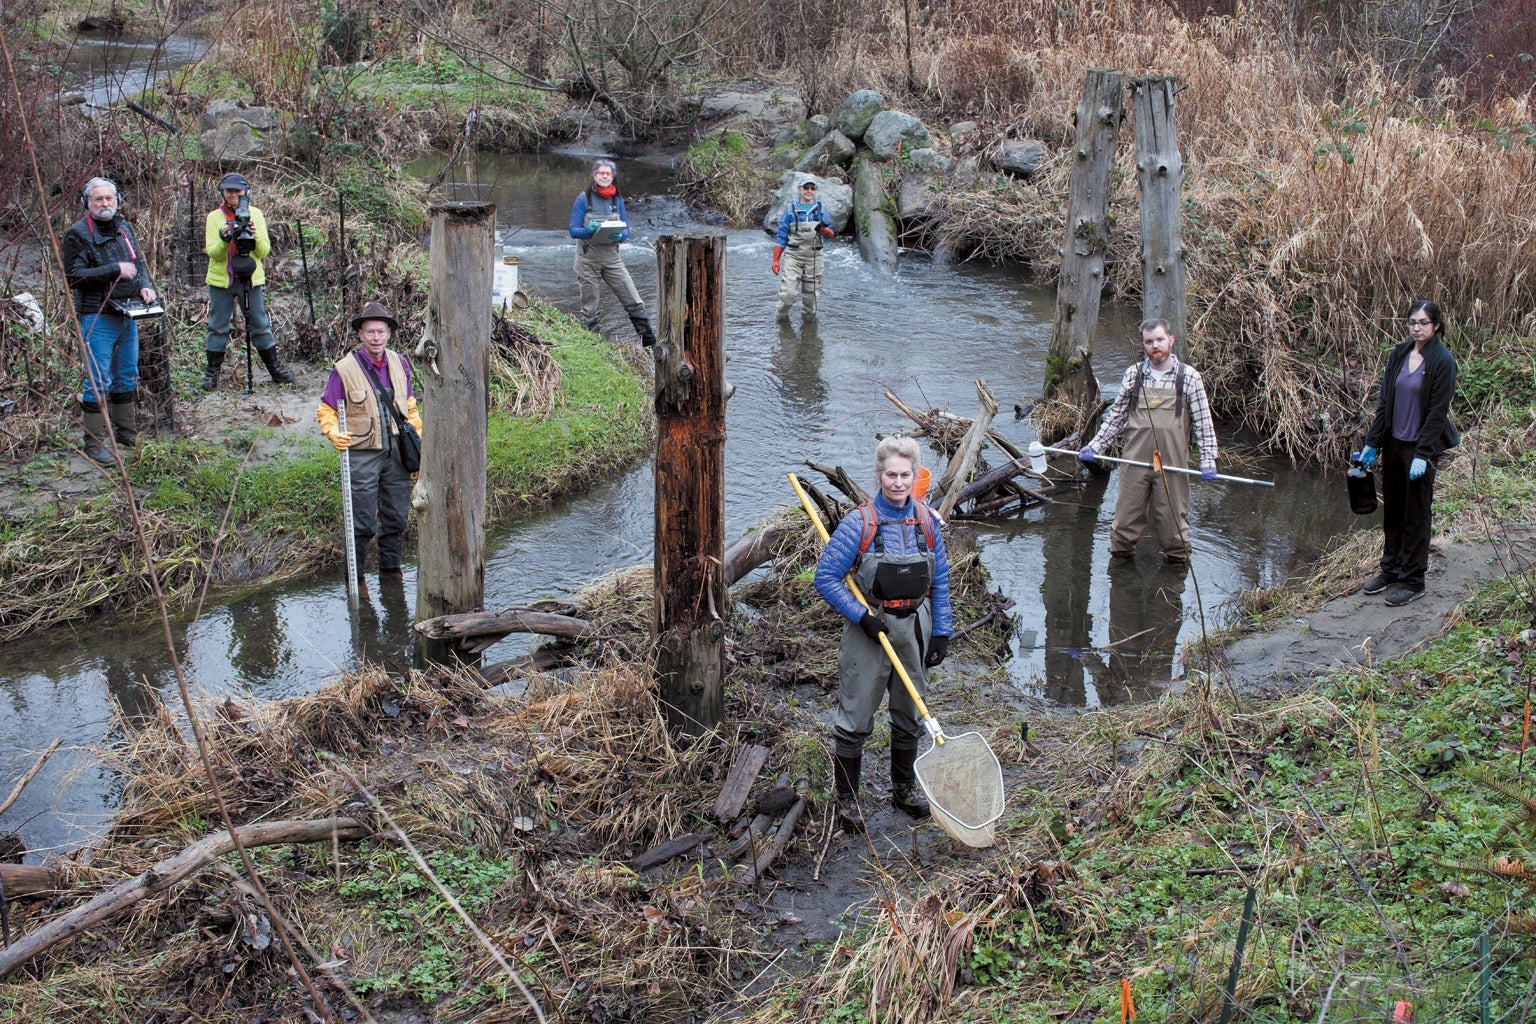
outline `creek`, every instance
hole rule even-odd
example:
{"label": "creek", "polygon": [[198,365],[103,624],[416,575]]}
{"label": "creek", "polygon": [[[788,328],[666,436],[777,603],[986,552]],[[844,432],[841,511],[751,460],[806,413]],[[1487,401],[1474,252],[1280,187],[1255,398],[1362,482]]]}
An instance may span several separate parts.
{"label": "creek", "polygon": [[[756,229],[727,232],[725,327],[728,378],[737,389],[727,408],[726,488],[727,538],[795,502],[784,473],[805,471],[805,460],[845,465],[856,478],[871,478],[874,435],[910,425],[881,395],[888,388],[915,407],[975,413],[975,379],[985,378],[1003,406],[997,427],[1022,448],[1033,436],[1011,410],[1039,393],[1054,309],[1054,290],[1033,284],[1015,269],[939,262],[908,253],[894,278],[871,271],[846,237],[828,245],[819,320],[774,322],[777,279],[769,272],[771,237]],[[988,686],[988,696],[1030,708],[1086,708],[1152,699],[1184,678],[1179,648],[1223,618],[1222,605],[1244,588],[1275,584],[1297,571],[1351,521],[1340,483],[1278,461],[1254,460],[1241,474],[1274,479],[1276,488],[1195,483],[1191,522],[1193,557],[1188,570],[1171,570],[1147,541],[1133,564],[1110,565],[1107,542],[1118,478],[1059,488],[1060,504],[1034,508],[1002,522],[951,526],[977,546],[995,585],[1014,601],[1017,621],[1001,684]],[[146,709],[154,692],[174,702],[174,684],[158,626],[103,622],[6,646],[0,653],[0,778],[15,778],[56,735],[66,744],[1,821],[0,832],[19,828],[32,850],[80,843],[114,806],[114,780],[92,762],[86,749],[111,740],[111,699],[131,714]],[[408,565],[403,583],[382,586],[370,572],[371,598],[350,622],[339,568],[315,579],[224,596],[172,630],[192,681],[206,690],[275,698],[312,691],[364,657],[398,668],[408,664],[415,572]],[[651,547],[651,473],[640,466],[490,537],[486,603],[493,608],[571,592],[611,570],[649,562]],[[572,201],[585,182],[588,159],[576,154],[479,157],[479,186],[445,186],[444,198],[486,197],[497,203],[505,242],[518,257],[523,290],[573,312],[578,304],[566,223]],[[672,175],[664,166],[620,161],[620,184],[629,200],[634,239],[624,256],[653,316],[656,280],[652,242],[658,235],[697,226],[686,207],[671,197]],[[1096,345],[1099,377],[1111,383],[1139,352],[1135,308],[1105,307]],[[603,293],[604,328],[619,344],[634,344],[634,333],[611,295]],[[517,656],[535,640],[515,635],[485,653],[487,662]],[[426,157],[414,168],[425,177],[442,168],[442,157]]]}

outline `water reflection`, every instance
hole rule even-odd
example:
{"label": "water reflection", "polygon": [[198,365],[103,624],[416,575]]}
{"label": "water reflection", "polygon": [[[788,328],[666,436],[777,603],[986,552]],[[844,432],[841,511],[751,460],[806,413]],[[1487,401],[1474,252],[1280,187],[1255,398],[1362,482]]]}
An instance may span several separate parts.
{"label": "water reflection", "polygon": [[[726,233],[726,375],[737,389],[727,407],[726,532],[731,539],[794,502],[783,475],[809,461],[840,465],[867,476],[876,436],[909,425],[882,394],[888,388],[915,407],[974,412],[977,378],[985,378],[1004,408],[1031,402],[1040,389],[1055,297],[1008,268],[945,264],[908,256],[894,277],[872,273],[848,241],[829,242],[818,319],[780,325],[774,317],[778,281],[769,271],[772,237],[751,228]],[[1128,572],[1110,571],[1107,546],[1117,478],[1061,486],[1058,503],[984,525],[954,524],[974,542],[996,586],[1016,601],[1018,629],[1007,664],[1013,695],[1084,708],[1153,696],[1182,673],[1178,650],[1200,631],[1192,579],[1199,578],[1207,618],[1241,588],[1277,583],[1354,519],[1326,482],[1278,463],[1245,466],[1246,475],[1273,476],[1278,488],[1196,484],[1191,502],[1192,575],[1168,574],[1150,547]],[[355,617],[349,615],[340,568],[324,577],[241,594],[207,608],[194,633],[178,623],[174,635],[195,685],[215,693],[245,690],[267,699],[311,691],[362,657],[402,668],[409,663],[416,580],[410,566],[403,581],[368,580],[372,593]],[[11,713],[0,717],[0,774],[59,734],[78,747],[101,743],[109,732],[109,697],[140,714],[149,708],[150,689],[170,693],[173,681],[158,628],[98,622],[72,638],[54,635],[0,649],[0,697]],[[496,608],[569,593],[605,573],[649,562],[652,546],[652,477],[644,465],[489,537],[486,604]],[[477,171],[520,260],[522,287],[572,312],[578,303],[566,225],[571,201],[587,179],[587,157],[482,158]],[[648,246],[658,235],[690,221],[661,169],[620,161],[637,241],[622,250],[636,285],[654,310],[656,261]],[[66,778],[82,759],[61,752],[0,823],[0,831],[37,814],[93,821],[111,801],[105,786]],[[1097,344],[1100,366],[1120,366],[1139,353],[1138,309],[1105,308]],[[530,649],[531,637],[514,635],[484,653],[487,663],[515,657]],[[1003,417],[994,426],[1019,448],[1032,441],[1027,422]],[[607,303],[614,340],[633,345],[633,331],[614,304]],[[66,829],[54,828],[45,841],[65,841]]]}

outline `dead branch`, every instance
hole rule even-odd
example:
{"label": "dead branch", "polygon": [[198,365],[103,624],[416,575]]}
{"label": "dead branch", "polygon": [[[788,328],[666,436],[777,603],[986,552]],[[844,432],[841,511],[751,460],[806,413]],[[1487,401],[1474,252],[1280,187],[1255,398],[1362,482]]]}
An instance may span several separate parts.
{"label": "dead branch", "polygon": [[806,798],[801,796],[785,816],[777,831],[773,840],[756,859],[752,865],[735,881],[742,885],[751,885],[757,882],[771,867],[774,862],[783,852],[790,841],[807,804]]}
{"label": "dead branch", "polygon": [[959,482],[968,475],[985,442],[988,429],[998,410],[997,400],[983,380],[977,379],[975,383],[978,395],[979,405],[978,415],[966,433],[959,450],[950,460],[937,486],[943,497],[936,509],[942,518],[948,518],[959,500],[961,489]]}
{"label": "dead branch", "polygon": [[40,895],[51,895],[59,890],[59,875],[54,869],[45,865],[0,864],[0,887],[8,899],[17,899]]}
{"label": "dead branch", "polygon": [[62,743],[62,738],[56,738],[38,758],[33,765],[14,786],[4,802],[0,802],[0,815],[9,809],[27,785],[36,775],[46,762]]}
{"label": "dead branch", "polygon": [[[0,980],[47,950],[124,911],[141,900],[186,879],[237,848],[229,830],[207,836],[137,876],[116,885],[86,903],[57,918],[0,951]],[[247,824],[236,829],[240,844],[246,848],[289,843],[307,843],[335,839],[358,840],[373,834],[372,829],[352,817],[312,820],[285,820]]]}

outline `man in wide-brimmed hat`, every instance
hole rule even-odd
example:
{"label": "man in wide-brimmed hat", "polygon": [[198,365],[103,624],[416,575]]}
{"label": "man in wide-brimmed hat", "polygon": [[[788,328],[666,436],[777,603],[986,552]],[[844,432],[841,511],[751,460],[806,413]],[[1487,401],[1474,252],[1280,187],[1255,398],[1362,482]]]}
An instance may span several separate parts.
{"label": "man in wide-brimmed hat", "polygon": [[[412,474],[401,462],[399,420],[405,420],[420,434],[423,425],[413,392],[410,366],[400,354],[386,348],[399,324],[380,302],[369,302],[351,322],[361,345],[334,365],[316,411],[321,430],[337,450],[351,452],[350,465],[354,540],[360,584],[369,541],[377,534],[380,578],[399,578],[402,574],[402,537],[407,523]],[[344,411],[346,430],[342,430],[338,410]]]}
{"label": "man in wide-brimmed hat", "polygon": [[242,309],[243,327],[274,383],[292,383],[294,374],[281,362],[265,306],[262,288],[266,280],[262,262],[271,251],[271,243],[263,212],[248,202],[249,182],[243,175],[232,171],[220,179],[221,206],[209,213],[205,223],[205,251],[209,259],[205,280],[209,295],[209,321],[205,345],[206,365],[201,387],[206,391],[214,391],[225,358],[235,306]]}

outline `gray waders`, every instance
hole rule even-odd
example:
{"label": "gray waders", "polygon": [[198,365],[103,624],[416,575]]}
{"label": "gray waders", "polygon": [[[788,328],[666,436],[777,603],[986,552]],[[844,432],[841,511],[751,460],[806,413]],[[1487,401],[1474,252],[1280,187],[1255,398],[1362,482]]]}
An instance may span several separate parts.
{"label": "gray waders", "polygon": [[802,300],[804,315],[815,316],[819,286],[823,273],[822,237],[818,234],[819,222],[811,218],[808,222],[798,222],[791,231],[780,263],[780,285],[777,310],[777,317],[788,317],[797,299]]}
{"label": "gray waders", "polygon": [[[1187,560],[1189,553],[1187,518],[1190,492],[1189,476],[1181,473],[1167,473],[1166,478],[1150,469],[1125,465],[1120,470],[1117,501],[1110,542],[1111,555],[1129,558],[1151,519],[1160,547],[1170,560]],[[1160,452],[1164,466],[1172,468],[1189,468],[1192,424],[1187,401],[1178,401],[1178,384],[1158,386],[1146,376],[1124,427],[1121,457],[1152,464],[1154,452]]]}

